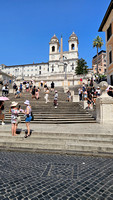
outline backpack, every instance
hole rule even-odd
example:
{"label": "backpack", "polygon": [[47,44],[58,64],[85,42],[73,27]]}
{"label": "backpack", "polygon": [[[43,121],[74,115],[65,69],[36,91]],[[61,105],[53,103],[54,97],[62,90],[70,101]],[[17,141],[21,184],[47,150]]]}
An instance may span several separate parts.
{"label": "backpack", "polygon": [[32,117],[31,121],[34,121],[34,116],[32,111],[31,113],[31,117]]}

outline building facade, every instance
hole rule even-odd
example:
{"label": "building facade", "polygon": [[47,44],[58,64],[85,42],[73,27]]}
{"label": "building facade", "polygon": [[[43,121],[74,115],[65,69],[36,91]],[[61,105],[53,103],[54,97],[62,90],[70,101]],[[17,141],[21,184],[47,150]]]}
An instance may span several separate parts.
{"label": "building facade", "polygon": [[110,4],[103,19],[101,24],[99,28],[99,31],[102,32],[102,31],[105,32],[106,36],[106,48],[107,64],[107,80],[109,84],[113,85],[113,0],[111,0]]}
{"label": "building facade", "polygon": [[[106,51],[103,50],[99,52],[98,55],[98,73],[102,75],[106,74]],[[94,75],[95,74],[97,74],[97,55],[95,55],[92,60],[92,65]]]}
{"label": "building facade", "polygon": [[[78,59],[78,39],[75,33],[73,32],[69,38],[68,42],[69,46],[69,51],[64,51],[63,53],[63,40],[61,36],[61,47],[60,49],[60,44],[58,39],[55,34],[51,39],[49,43],[49,61],[45,63],[44,62],[40,63],[36,63],[23,65],[15,65],[11,66],[1,65],[1,70],[6,73],[9,74],[10,74],[18,78],[20,78],[19,77],[23,79],[26,77],[36,78],[37,77],[53,75],[57,74],[64,74],[66,70],[67,74],[74,74],[77,63],[76,63]],[[66,65],[66,69],[65,68]]]}

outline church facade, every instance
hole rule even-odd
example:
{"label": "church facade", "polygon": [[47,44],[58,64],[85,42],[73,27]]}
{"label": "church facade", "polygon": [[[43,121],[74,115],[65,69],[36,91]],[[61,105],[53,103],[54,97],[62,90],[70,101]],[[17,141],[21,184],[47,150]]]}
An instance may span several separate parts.
{"label": "church facade", "polygon": [[49,61],[45,63],[44,62],[40,63],[27,64],[23,65],[13,65],[11,66],[1,65],[1,70],[6,73],[14,76],[17,78],[19,77],[23,79],[26,77],[33,78],[44,76],[49,76],[53,75],[64,74],[65,73],[74,75],[75,73],[75,69],[77,65],[78,55],[78,38],[74,32],[73,32],[69,38],[68,42],[69,46],[69,51],[63,51],[63,39],[61,36],[61,44],[60,44],[58,39],[55,34],[51,39],[49,43]]}

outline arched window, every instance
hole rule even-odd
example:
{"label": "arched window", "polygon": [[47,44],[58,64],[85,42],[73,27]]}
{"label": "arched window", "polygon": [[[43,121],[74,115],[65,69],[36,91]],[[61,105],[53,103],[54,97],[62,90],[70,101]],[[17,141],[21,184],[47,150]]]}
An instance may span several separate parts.
{"label": "arched window", "polygon": [[72,63],[72,70],[74,70],[74,63]]}
{"label": "arched window", "polygon": [[55,46],[52,46],[52,52],[55,52]]}
{"label": "arched window", "polygon": [[71,46],[71,50],[74,50],[75,49],[75,45],[73,43]]}
{"label": "arched window", "polygon": [[54,65],[52,65],[52,72],[54,72]]}

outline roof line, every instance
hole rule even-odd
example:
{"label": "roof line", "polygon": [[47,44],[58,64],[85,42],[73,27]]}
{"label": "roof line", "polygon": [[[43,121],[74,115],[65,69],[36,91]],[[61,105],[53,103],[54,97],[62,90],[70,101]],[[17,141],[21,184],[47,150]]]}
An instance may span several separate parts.
{"label": "roof line", "polygon": [[22,64],[18,65],[10,65],[11,66],[5,65],[5,67],[13,67],[14,66],[14,67],[18,66],[22,66],[35,65],[48,64],[48,62],[44,62],[40,63],[36,63],[30,64],[26,64],[20,65]]}
{"label": "roof line", "polygon": [[[98,54],[99,55],[102,53],[106,53],[106,51],[105,50],[101,50]],[[97,56],[96,54],[93,58],[97,57]]]}
{"label": "roof line", "polygon": [[102,21],[98,31],[101,32],[102,32],[102,30],[109,16],[111,11],[113,8],[113,0],[111,0],[111,1],[107,10]]}

